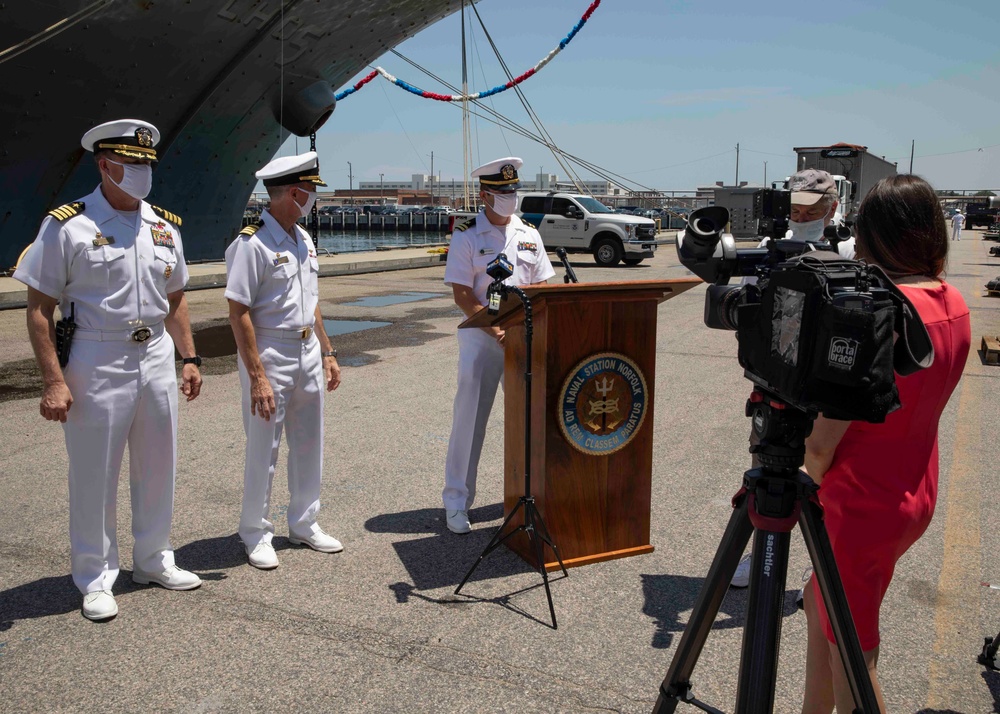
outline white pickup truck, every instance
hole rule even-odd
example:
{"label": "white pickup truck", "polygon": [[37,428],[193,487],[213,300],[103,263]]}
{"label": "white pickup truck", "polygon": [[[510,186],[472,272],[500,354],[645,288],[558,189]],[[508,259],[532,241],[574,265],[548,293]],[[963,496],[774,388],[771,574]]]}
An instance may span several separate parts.
{"label": "white pickup truck", "polygon": [[576,194],[557,192],[525,192],[518,195],[518,212],[521,218],[538,229],[547,250],[561,247],[572,253],[591,253],[596,263],[603,266],[613,266],[622,261],[627,265],[637,265],[644,259],[653,257],[656,247],[656,223],[648,218],[616,213],[592,197]]}
{"label": "white pickup truck", "polygon": [[[637,265],[647,258],[652,258],[657,247],[655,222],[648,218],[616,213],[592,197],[571,193],[537,191],[519,193],[517,212],[521,219],[537,228],[548,252],[561,247],[572,253],[590,253],[598,264],[604,266],[613,266],[623,261],[626,265]],[[475,214],[466,213],[453,214],[455,224]]]}

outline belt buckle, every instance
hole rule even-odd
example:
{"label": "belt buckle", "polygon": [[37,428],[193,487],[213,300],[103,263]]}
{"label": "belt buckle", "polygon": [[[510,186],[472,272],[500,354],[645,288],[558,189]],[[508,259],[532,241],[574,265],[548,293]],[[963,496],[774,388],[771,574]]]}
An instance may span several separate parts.
{"label": "belt buckle", "polygon": [[152,335],[152,330],[148,327],[143,326],[132,332],[130,337],[133,342],[142,343],[148,340]]}
{"label": "belt buckle", "polygon": [[307,340],[311,336],[313,331],[311,327],[304,327],[300,332],[300,339]]}

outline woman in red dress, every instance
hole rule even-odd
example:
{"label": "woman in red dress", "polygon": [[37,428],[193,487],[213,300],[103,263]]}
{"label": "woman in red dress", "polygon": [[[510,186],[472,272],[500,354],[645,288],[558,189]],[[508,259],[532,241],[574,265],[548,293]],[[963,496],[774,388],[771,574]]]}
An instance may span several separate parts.
{"label": "woman in red dress", "polygon": [[[882,712],[885,708],[876,673],[879,645],[878,612],[898,559],[923,534],[933,515],[938,489],[938,452],[937,435],[939,418],[961,376],[970,349],[971,335],[969,311],[959,291],[942,279],[950,243],[936,194],[925,180],[911,175],[899,175],[880,180],[860,205],[856,225],[857,257],[882,267],[910,299],[928,330],[935,352],[933,365],[908,377],[895,376],[902,406],[881,424],[840,421],[819,417],[806,444],[805,470],[820,487],[819,496],[834,554]],[[816,579],[805,590],[804,605],[809,625],[803,714],[824,714],[853,711],[854,704]]]}

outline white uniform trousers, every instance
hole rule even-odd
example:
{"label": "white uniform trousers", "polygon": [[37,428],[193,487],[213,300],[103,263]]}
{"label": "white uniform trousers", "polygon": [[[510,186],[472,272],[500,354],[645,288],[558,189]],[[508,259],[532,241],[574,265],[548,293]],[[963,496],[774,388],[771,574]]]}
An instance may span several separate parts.
{"label": "white uniform trousers", "polygon": [[69,463],[71,566],[73,581],[82,593],[111,589],[120,570],[116,526],[118,480],[126,443],[129,447],[133,546],[133,566],[147,572],[160,572],[175,563],[169,539],[173,505],[176,450],[178,390],[174,358],[174,342],[161,326],[158,334],[143,344],[122,340],[103,342],[74,339],[64,377],[74,399],[64,426]]}
{"label": "white uniform trousers", "polygon": [[478,467],[487,424],[499,384],[502,380],[504,365],[504,351],[494,338],[477,328],[458,329],[459,354],[457,391],[454,403],[453,422],[445,465],[445,485],[442,495],[444,507],[450,510],[470,510],[474,501]]}
{"label": "white uniform trousers", "polygon": [[288,434],[288,484],[290,499],[286,514],[290,535],[306,538],[319,530],[316,520],[320,505],[323,444],[323,424],[324,374],[318,339],[288,340],[257,335],[256,342],[261,361],[274,394],[275,410],[268,421],[251,413],[249,377],[241,358],[239,362],[244,427],[247,439],[245,455],[244,490],[239,536],[250,551],[261,542],[271,542],[275,528],[269,520],[271,489],[283,428]]}

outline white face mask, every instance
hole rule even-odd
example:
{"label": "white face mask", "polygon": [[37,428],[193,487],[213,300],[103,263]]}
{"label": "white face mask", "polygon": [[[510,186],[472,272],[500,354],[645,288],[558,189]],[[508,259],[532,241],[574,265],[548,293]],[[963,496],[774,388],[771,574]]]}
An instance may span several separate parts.
{"label": "white face mask", "polygon": [[516,211],[517,201],[517,193],[496,194],[487,192],[486,195],[492,197],[493,201],[490,208],[501,217],[509,217]]}
{"label": "white face mask", "polygon": [[[306,217],[310,215],[317,198],[317,192],[306,192],[308,197],[305,204],[299,206],[300,214],[302,217]],[[298,189],[303,191],[305,189]],[[298,205],[297,200],[296,203]]]}
{"label": "white face mask", "polygon": [[792,233],[792,239],[801,241],[816,242],[822,240],[827,217],[824,217],[816,220],[804,222],[789,221],[789,228]]}
{"label": "white face mask", "polygon": [[140,201],[150,194],[152,179],[152,167],[148,164],[124,164],[107,159],[108,163],[114,164],[123,167],[124,174],[121,182],[116,182],[108,175],[109,179],[119,188],[128,195]]}

